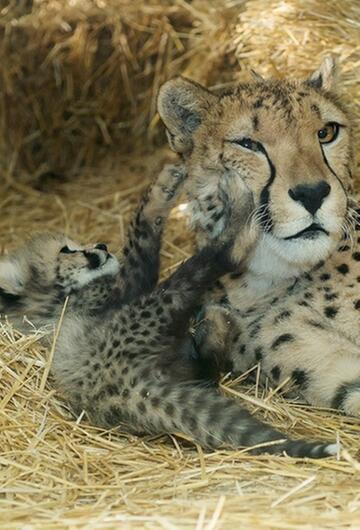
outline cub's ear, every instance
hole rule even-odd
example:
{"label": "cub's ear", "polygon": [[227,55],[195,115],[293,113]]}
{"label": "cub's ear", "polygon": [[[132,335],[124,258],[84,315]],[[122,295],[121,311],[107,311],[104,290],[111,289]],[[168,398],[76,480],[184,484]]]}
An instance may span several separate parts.
{"label": "cub's ear", "polygon": [[18,297],[22,292],[24,288],[25,278],[19,263],[10,259],[4,259],[0,261],[0,297],[8,296],[12,297],[13,296]]}
{"label": "cub's ear", "polygon": [[178,77],[167,82],[160,88],[158,99],[158,112],[165,125],[170,146],[175,152],[185,154],[191,151],[193,143],[192,138],[194,132],[198,127],[207,111],[218,100],[217,96],[213,94],[204,87],[192,81],[182,77]]}
{"label": "cub's ear", "polygon": [[333,89],[336,82],[337,74],[337,68],[336,63],[333,57],[327,56],[323,61],[318,70],[315,71],[306,82],[309,85],[314,88],[321,89],[327,91]]}

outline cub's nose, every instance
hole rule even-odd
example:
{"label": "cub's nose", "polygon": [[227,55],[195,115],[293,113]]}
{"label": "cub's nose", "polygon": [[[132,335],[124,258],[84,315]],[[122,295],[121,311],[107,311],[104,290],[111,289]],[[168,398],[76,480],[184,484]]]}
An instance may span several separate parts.
{"label": "cub's nose", "polygon": [[100,243],[95,245],[95,249],[102,250],[106,252],[108,251],[107,245],[102,243]]}
{"label": "cub's nose", "polygon": [[315,184],[298,185],[293,188],[288,190],[288,194],[294,201],[299,202],[303,205],[308,212],[314,215],[321,206],[325,198],[329,195],[331,188],[329,184],[325,181],[321,181]]}
{"label": "cub's nose", "polygon": [[101,265],[101,260],[100,256],[96,253],[87,251],[84,251],[84,254],[87,259],[89,269],[95,269],[100,267]]}

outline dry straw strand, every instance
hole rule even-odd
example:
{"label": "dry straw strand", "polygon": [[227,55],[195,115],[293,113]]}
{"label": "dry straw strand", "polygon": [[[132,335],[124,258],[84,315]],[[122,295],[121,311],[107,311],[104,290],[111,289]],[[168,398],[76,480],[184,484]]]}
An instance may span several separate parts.
{"label": "dry straw strand", "polygon": [[[166,149],[156,147],[164,140],[155,111],[155,91],[164,78],[181,73],[214,87],[225,87],[249,78],[250,67],[265,76],[308,75],[326,54],[333,51],[344,73],[339,86],[351,106],[355,120],[359,120],[360,6],[356,1],[286,0],[168,0],[73,0],[29,0],[0,2],[0,214],[1,250],[5,252],[18,245],[31,232],[44,229],[65,231],[85,243],[103,241],[118,250],[140,194],[170,155]],[[26,337],[14,331],[6,321],[0,327],[0,527],[9,530],[95,530],[176,528],[196,530],[245,528],[249,530],[290,529],[356,529],[360,527],[359,420],[283,399],[280,389],[258,389],[246,383],[246,374],[235,383],[226,379],[223,390],[281,431],[291,431],[293,436],[334,440],[339,433],[342,445],[340,460],[296,461],[287,457],[253,456],[247,451],[202,452],[190,441],[174,436],[139,438],[115,431],[105,432],[88,425],[82,416],[74,421],[49,376],[43,389],[44,367],[49,366],[49,352],[40,346],[38,332]],[[194,251],[182,211],[175,209],[168,224],[162,258],[162,275],[167,274]]]}

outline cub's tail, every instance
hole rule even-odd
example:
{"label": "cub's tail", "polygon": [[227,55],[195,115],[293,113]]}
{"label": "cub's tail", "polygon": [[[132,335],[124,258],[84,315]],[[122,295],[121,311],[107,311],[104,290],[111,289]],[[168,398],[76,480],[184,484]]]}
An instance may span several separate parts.
{"label": "cub's tail", "polygon": [[286,435],[258,420],[234,401],[219,394],[215,388],[186,383],[181,383],[177,385],[173,383],[147,383],[127,401],[126,406],[115,397],[108,403],[107,410],[103,409],[98,423],[111,427],[125,423],[131,426],[131,431],[144,432],[157,434],[179,432],[189,436],[205,448],[213,449],[223,446],[236,448],[257,446],[250,451],[254,454],[267,453],[278,454],[285,453],[293,457],[321,458],[336,454],[338,445],[321,442],[313,442],[302,440],[297,441],[289,439]]}

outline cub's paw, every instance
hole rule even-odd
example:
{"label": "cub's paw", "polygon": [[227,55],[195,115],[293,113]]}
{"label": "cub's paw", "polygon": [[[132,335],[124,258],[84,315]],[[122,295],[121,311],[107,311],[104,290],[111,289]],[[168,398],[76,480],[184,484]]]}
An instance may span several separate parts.
{"label": "cub's paw", "polygon": [[228,308],[220,305],[209,305],[202,309],[197,318],[197,321],[194,327],[194,342],[201,358],[213,363],[220,372],[230,372],[232,369],[232,363],[230,359],[231,346],[240,334],[239,326]]}
{"label": "cub's paw", "polygon": [[152,223],[157,230],[162,230],[164,222],[180,194],[183,182],[187,175],[185,166],[181,164],[167,164],[162,170],[155,181],[146,194],[143,205],[143,214],[148,223]]}
{"label": "cub's paw", "polygon": [[227,199],[227,209],[226,224],[222,233],[219,238],[220,242],[229,244],[230,250],[230,259],[235,264],[239,264],[246,258],[258,239],[259,235],[259,226],[253,214],[255,209],[253,195],[244,185],[239,179],[232,175],[223,179],[223,192]]}
{"label": "cub's paw", "polygon": [[157,195],[158,200],[166,203],[176,198],[179,194],[181,186],[187,175],[186,169],[183,164],[179,163],[180,164],[166,164],[160,173],[154,184],[153,190]]}
{"label": "cub's paw", "polygon": [[209,194],[202,198],[194,198],[191,203],[191,223],[193,227],[201,230],[205,236],[205,239],[213,239],[219,236],[223,231],[227,222],[227,205],[219,194],[212,193],[214,194]]}
{"label": "cub's paw", "polygon": [[221,178],[221,194],[223,203],[227,205],[227,223],[226,230],[234,234],[238,233],[241,228],[249,228],[252,219],[252,215],[255,209],[254,198],[252,193],[237,175],[230,173]]}

